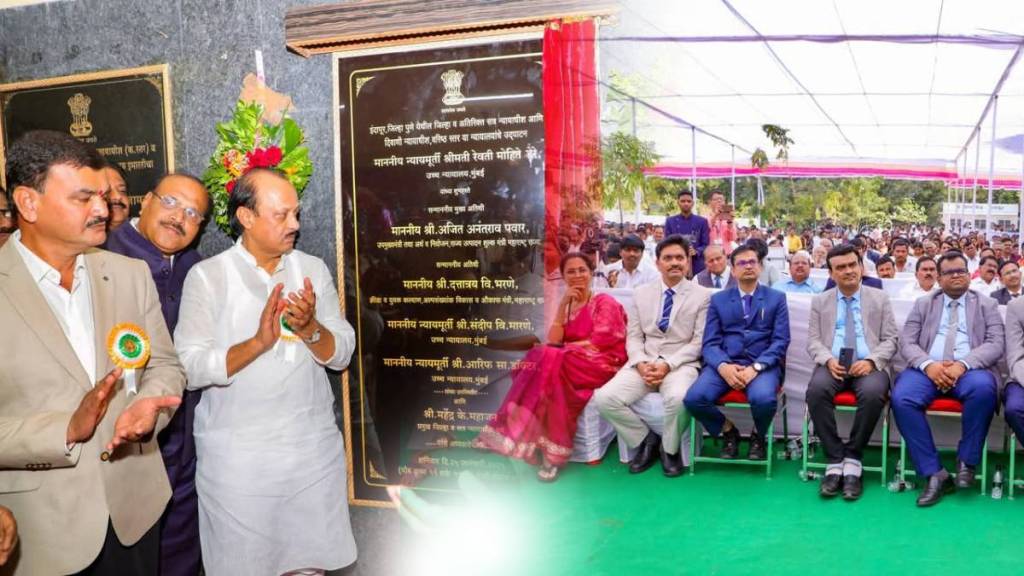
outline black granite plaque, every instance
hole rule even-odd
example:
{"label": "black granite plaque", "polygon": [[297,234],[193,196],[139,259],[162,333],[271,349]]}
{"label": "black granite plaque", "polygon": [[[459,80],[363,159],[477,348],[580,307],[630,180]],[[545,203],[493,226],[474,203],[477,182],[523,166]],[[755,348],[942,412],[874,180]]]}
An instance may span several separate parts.
{"label": "black granite plaque", "polygon": [[4,150],[22,134],[32,130],[44,129],[66,132],[95,147],[109,160],[118,164],[126,175],[132,215],[137,215],[142,199],[161,175],[173,170],[171,143],[169,101],[165,96],[167,70],[163,65],[147,68],[74,76],[0,86],[0,106]]}
{"label": "black granite plaque", "polygon": [[351,501],[367,504],[386,500],[385,485],[398,483],[439,490],[451,488],[460,472],[468,470],[485,479],[498,480],[510,476],[511,466],[502,458],[488,458],[469,449],[470,441],[498,408],[532,336],[543,337],[543,262],[544,184],[541,47],[538,40],[338,59],[341,221],[343,265],[339,271],[346,298],[347,317],[358,332],[358,345],[348,376],[347,432],[351,442]]}

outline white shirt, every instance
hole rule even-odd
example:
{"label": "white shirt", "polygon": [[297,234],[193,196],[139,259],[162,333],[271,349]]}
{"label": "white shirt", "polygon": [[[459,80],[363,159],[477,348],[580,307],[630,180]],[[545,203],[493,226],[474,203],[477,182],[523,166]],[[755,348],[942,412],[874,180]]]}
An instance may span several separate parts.
{"label": "white shirt", "polygon": [[720,285],[719,289],[725,289],[727,286],[731,277],[731,267],[727,265],[723,272],[720,275],[712,273],[708,269],[708,276],[710,280],[712,289],[715,287],[716,278],[718,278]]}
{"label": "white shirt", "polygon": [[968,266],[968,271],[972,274],[977,270],[980,264],[980,259],[977,255],[972,259],[965,256]]}
{"label": "white shirt", "polygon": [[994,277],[991,283],[987,283],[980,277],[979,277],[971,281],[969,288],[987,296],[990,296],[992,292],[1003,287],[998,278]]}
{"label": "white shirt", "polygon": [[[344,442],[333,415],[334,398],[324,366],[340,371],[347,366],[355,345],[354,331],[340,314],[339,297],[324,261],[296,250],[284,255],[273,275],[258,267],[255,260],[239,241],[234,247],[193,267],[185,280],[174,343],[187,373],[189,389],[204,389],[193,423],[197,454],[196,488],[199,495],[200,535],[206,573],[211,576],[242,574],[282,574],[300,567],[344,566],[354,561],[356,552],[348,514]],[[233,375],[226,374],[226,359],[229,348],[255,335],[266,300],[276,283],[284,283],[284,294],[302,289],[304,277],[309,277],[317,295],[316,320],[335,337],[335,355],[322,364],[302,342],[282,342]],[[288,347],[293,346],[294,357],[289,362]]]}
{"label": "white shirt", "polygon": [[681,304],[682,298],[679,297],[680,287],[683,281],[680,282],[670,287],[662,281],[660,281],[661,287],[661,296],[658,301],[658,306],[655,317],[660,320],[662,314],[666,296],[666,292],[668,289],[672,289],[674,293],[672,306],[669,317],[671,320]]}
{"label": "white shirt", "polygon": [[21,231],[15,231],[10,238],[25,263],[31,277],[36,283],[61,327],[90,381],[95,385],[96,381],[96,360],[95,333],[90,282],[84,256],[80,254],[75,261],[71,292],[61,286],[61,276],[59,272],[25,246],[21,241]]}
{"label": "white shirt", "polygon": [[936,281],[931,290],[926,291],[920,286],[919,282],[915,281],[904,286],[904,287],[900,292],[898,296],[899,299],[910,300],[915,300],[926,295],[933,294],[938,288],[938,282]]}
{"label": "white shirt", "polygon": [[605,267],[604,273],[606,277],[610,277],[613,272],[617,272],[618,276],[614,288],[618,289],[622,288],[631,289],[660,279],[660,274],[653,265],[647,264],[642,259],[639,265],[631,272],[624,269],[621,260]]}

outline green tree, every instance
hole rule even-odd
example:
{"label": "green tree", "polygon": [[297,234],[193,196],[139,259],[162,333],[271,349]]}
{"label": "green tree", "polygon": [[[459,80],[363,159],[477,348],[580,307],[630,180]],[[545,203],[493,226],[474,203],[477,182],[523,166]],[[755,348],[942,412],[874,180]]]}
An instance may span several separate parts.
{"label": "green tree", "polygon": [[654,166],[659,158],[652,143],[643,141],[629,134],[621,132],[615,132],[603,139],[601,152],[603,177],[603,200],[605,208],[618,208],[620,215],[620,224],[623,220],[623,211],[636,208],[634,196],[638,189],[641,193],[641,198],[644,198],[645,180],[644,169]]}
{"label": "green tree", "polygon": [[906,224],[925,224],[928,220],[928,215],[924,208],[923,208],[910,198],[904,197],[897,202],[893,203],[892,209],[891,220],[893,223]]}

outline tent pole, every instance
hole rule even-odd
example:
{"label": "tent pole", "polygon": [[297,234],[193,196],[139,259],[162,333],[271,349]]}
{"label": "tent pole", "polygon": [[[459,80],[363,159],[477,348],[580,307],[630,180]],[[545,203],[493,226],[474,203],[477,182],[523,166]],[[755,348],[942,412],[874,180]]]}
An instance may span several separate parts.
{"label": "tent pole", "polygon": [[986,217],[986,237],[990,242],[992,237],[991,222],[993,197],[994,179],[994,160],[996,144],[997,124],[998,94],[994,97],[992,111],[993,118],[992,121],[992,135],[990,145],[990,159],[988,189],[988,199]]}
{"label": "tent pole", "polygon": [[731,145],[731,190],[730,201],[731,205],[735,208],[736,203],[735,192],[736,185],[735,154],[735,145]]}
{"label": "tent pole", "polygon": [[1018,198],[1017,216],[1017,246],[1020,247],[1024,233],[1024,138],[1021,138],[1021,191],[1017,198]]}
{"label": "tent pole", "polygon": [[691,192],[693,193],[695,208],[698,200],[697,198],[696,181],[697,176],[696,157],[696,133],[695,129],[692,125],[691,128]]}
{"label": "tent pole", "polygon": [[975,140],[976,152],[974,170],[974,174],[972,194],[972,227],[977,226],[977,198],[978,178],[980,158],[980,127],[976,129],[976,136]]}

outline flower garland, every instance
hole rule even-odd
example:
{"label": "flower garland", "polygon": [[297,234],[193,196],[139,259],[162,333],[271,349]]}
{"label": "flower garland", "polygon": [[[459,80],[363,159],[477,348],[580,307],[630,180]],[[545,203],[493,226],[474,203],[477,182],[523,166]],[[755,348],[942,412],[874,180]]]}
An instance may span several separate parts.
{"label": "flower garland", "polygon": [[294,120],[284,115],[277,125],[265,122],[263,106],[259,103],[240,100],[236,105],[232,119],[216,126],[219,141],[202,178],[213,201],[214,221],[225,234],[231,235],[228,202],[239,177],[255,168],[270,168],[281,172],[295,188],[300,198],[313,170],[303,132]]}

